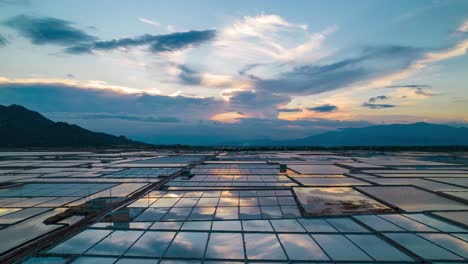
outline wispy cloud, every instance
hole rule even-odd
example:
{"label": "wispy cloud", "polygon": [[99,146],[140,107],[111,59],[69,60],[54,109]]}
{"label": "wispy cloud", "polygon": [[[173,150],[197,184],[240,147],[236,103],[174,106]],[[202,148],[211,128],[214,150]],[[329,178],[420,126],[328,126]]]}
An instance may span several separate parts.
{"label": "wispy cloud", "polygon": [[79,89],[93,89],[107,91],[111,91],[116,93],[125,94],[141,94],[145,93],[150,94],[160,94],[160,91],[156,89],[138,89],[130,87],[112,84],[99,80],[80,80],[72,78],[63,79],[45,78],[6,78],[0,76],[0,85],[5,86],[11,85],[13,87],[19,88],[23,87],[32,86],[57,86],[74,88]]}
{"label": "wispy cloud", "polygon": [[1,35],[0,36],[0,46],[4,46],[7,45],[8,42],[6,38]]}
{"label": "wispy cloud", "polygon": [[242,112],[248,113],[251,116],[266,118],[272,118],[276,117],[278,111],[277,109],[284,106],[290,102],[290,97],[286,95],[282,95],[274,94],[268,92],[262,91],[231,91],[221,94],[225,97],[228,98],[230,106],[236,109],[242,109]]}
{"label": "wispy cloud", "polygon": [[[44,112],[98,113],[115,115],[125,110],[127,117],[121,114],[119,120],[123,118],[137,120],[133,117],[139,117],[138,120],[157,121],[157,118],[171,117],[182,120],[189,121],[196,119],[206,120],[213,115],[219,113],[226,111],[229,106],[223,102],[210,97],[206,98],[193,98],[182,96],[176,96],[174,97],[163,95],[150,94],[142,92],[138,93],[121,93],[115,90],[109,89],[85,88],[78,86],[53,83],[46,84],[44,83],[4,83],[0,85],[0,104],[20,104]],[[106,118],[103,115],[99,118]]]}
{"label": "wispy cloud", "polygon": [[459,26],[455,32],[457,34],[459,34],[468,33],[468,20],[465,21]]}
{"label": "wispy cloud", "polygon": [[419,62],[419,63],[423,63],[428,64],[426,63],[436,62],[449,59],[460,56],[466,54],[468,47],[468,40],[464,40],[447,49],[427,53]]}
{"label": "wispy cloud", "polygon": [[148,34],[131,38],[127,38],[115,39],[107,41],[99,41],[73,46],[66,49],[66,53],[77,54],[90,53],[93,51],[102,51],[118,49],[126,49],[138,46],[148,45],[149,51],[153,53],[166,52],[171,52],[187,48],[193,46],[199,45],[215,38],[216,34],[216,30],[206,30],[202,31],[196,31],[178,32],[162,35],[152,35]]}
{"label": "wispy cloud", "polygon": [[380,96],[373,97],[368,100],[369,103],[375,103],[376,101],[383,100],[387,100],[390,98],[384,95],[382,95]]}
{"label": "wispy cloud", "polygon": [[282,108],[278,109],[278,112],[283,113],[293,113],[302,112],[302,109],[300,108]]}
{"label": "wispy cloud", "polygon": [[239,112],[227,112],[225,113],[217,114],[213,116],[210,118],[211,120],[223,123],[239,123],[241,119],[249,117],[244,114],[245,113]]}
{"label": "wispy cloud", "polygon": [[151,25],[155,27],[159,27],[162,25],[159,22],[145,18],[139,17],[138,20],[149,25]]}
{"label": "wispy cloud", "polygon": [[419,87],[415,89],[414,93],[421,96],[430,97],[438,95],[437,93],[431,91],[425,90]]}
{"label": "wispy cloud", "polygon": [[324,113],[333,112],[339,109],[338,108],[338,107],[334,105],[326,104],[324,105],[322,105],[314,107],[307,108],[307,110],[311,111],[316,112]]}
{"label": "wispy cloud", "polygon": [[372,109],[379,109],[392,108],[396,107],[396,105],[388,104],[377,104],[365,102],[365,103],[362,104],[362,106]]}
{"label": "wispy cloud", "polygon": [[73,26],[73,23],[65,20],[49,17],[42,18],[23,15],[19,15],[9,19],[4,22],[5,25],[19,32],[24,37],[29,39],[34,44],[41,45],[45,44],[70,45],[74,45],[78,43],[83,43],[95,40],[96,38]]}
{"label": "wispy cloud", "polygon": [[162,117],[146,116],[142,116],[123,114],[114,114],[104,113],[106,114],[98,113],[80,113],[78,118],[87,119],[116,119],[132,121],[146,122],[155,123],[171,123],[180,122],[179,118],[173,117]]}
{"label": "wispy cloud", "polygon": [[420,88],[432,88],[432,86],[423,84],[411,84],[407,85],[394,85],[386,86],[386,88],[415,88],[413,89]]}
{"label": "wispy cloud", "polygon": [[241,67],[248,64],[277,63],[309,63],[317,60],[329,54],[329,51],[323,50],[322,46],[327,36],[335,31],[337,27],[329,27],[320,32],[312,33],[308,31],[308,26],[304,24],[293,23],[278,15],[272,14],[262,14],[255,16],[246,16],[236,20],[224,27],[219,29],[219,36],[213,44],[214,48],[214,56],[221,59],[229,59],[230,63],[234,63]]}
{"label": "wispy cloud", "polygon": [[439,94],[435,92],[428,89],[432,89],[432,86],[428,85],[416,84],[411,84],[409,85],[396,85],[386,86],[386,88],[390,88],[408,90],[413,91],[414,95],[416,95],[426,97],[430,97],[438,95]]}
{"label": "wispy cloud", "polygon": [[377,102],[388,100],[391,98],[389,97],[384,95],[380,95],[380,96],[373,97],[368,100],[368,101],[363,103],[362,106],[365,107],[372,109],[379,109],[392,108],[396,107],[396,105],[390,104],[385,104],[379,103]]}
{"label": "wispy cloud", "polygon": [[413,47],[395,46],[389,46],[387,47],[377,47],[364,49],[359,56],[338,61],[333,63],[321,65],[307,65],[296,67],[291,71],[280,74],[277,78],[263,79],[261,77],[249,75],[252,79],[253,76],[257,88],[278,93],[286,93],[294,95],[315,94],[321,93],[342,88],[378,77],[387,75],[400,70],[405,67],[421,55],[421,50]]}

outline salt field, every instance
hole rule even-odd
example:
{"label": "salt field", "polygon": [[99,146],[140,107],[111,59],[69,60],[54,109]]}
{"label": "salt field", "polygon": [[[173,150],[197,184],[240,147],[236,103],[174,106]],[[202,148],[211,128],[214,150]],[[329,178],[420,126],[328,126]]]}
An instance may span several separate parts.
{"label": "salt field", "polygon": [[0,263],[11,263],[261,263],[466,263],[468,259],[468,153],[332,151],[181,151],[140,151],[130,152],[102,151],[95,152],[2,152],[0,164]]}

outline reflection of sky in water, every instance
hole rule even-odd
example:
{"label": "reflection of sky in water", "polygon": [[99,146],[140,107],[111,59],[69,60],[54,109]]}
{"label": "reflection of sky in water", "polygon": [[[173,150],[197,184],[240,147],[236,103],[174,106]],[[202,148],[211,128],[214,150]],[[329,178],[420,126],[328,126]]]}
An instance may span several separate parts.
{"label": "reflection of sky in water", "polygon": [[329,259],[326,255],[320,248],[317,244],[309,235],[299,234],[279,234],[278,236],[290,259],[295,260],[327,260]]}
{"label": "reflection of sky in water", "polygon": [[120,255],[144,232],[140,231],[115,231],[88,251],[89,254],[104,255]]}
{"label": "reflection of sky in water", "polygon": [[182,232],[179,232],[164,256],[168,257],[191,258],[202,258],[204,254],[205,246],[207,242],[208,237],[208,233]]}
{"label": "reflection of sky in water", "polygon": [[419,256],[421,256],[425,259],[434,260],[444,259],[451,260],[461,260],[461,258],[446,250],[414,234],[406,233],[388,233],[384,234],[391,239],[414,253]]}
{"label": "reflection of sky in water", "polygon": [[1,216],[14,212],[21,210],[20,208],[0,208],[0,216]]}
{"label": "reflection of sky in water", "polygon": [[210,236],[210,240],[207,248],[206,257],[210,258],[231,259],[244,259],[244,249],[242,239],[242,235],[239,233],[212,233]]}
{"label": "reflection of sky in water", "polygon": [[63,243],[52,249],[47,252],[53,253],[70,254],[78,254],[82,253],[99,241],[112,231],[106,230],[85,230],[79,234],[69,239]]}
{"label": "reflection of sky in water", "polygon": [[131,256],[140,256],[159,257],[163,254],[166,249],[175,235],[175,232],[146,232],[124,255]]}
{"label": "reflection of sky in water", "polygon": [[271,234],[245,234],[244,236],[247,255],[248,259],[260,259],[281,260],[285,260],[286,257],[275,235]]}
{"label": "reflection of sky in water", "polygon": [[426,239],[436,243],[440,245],[465,258],[468,258],[468,243],[459,239],[454,237],[447,234],[418,234],[421,236]]}

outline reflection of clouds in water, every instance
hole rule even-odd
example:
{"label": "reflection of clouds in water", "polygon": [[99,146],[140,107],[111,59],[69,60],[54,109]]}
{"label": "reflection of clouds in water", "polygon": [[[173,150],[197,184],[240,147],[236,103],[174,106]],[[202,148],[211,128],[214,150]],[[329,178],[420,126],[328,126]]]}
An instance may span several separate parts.
{"label": "reflection of clouds in water", "polygon": [[148,232],[143,235],[135,244],[134,246],[137,246],[140,251],[152,252],[153,250],[154,252],[157,247],[163,247],[164,244],[166,248],[168,246],[169,246],[170,241],[171,241],[175,234],[175,232],[164,232],[160,231],[162,232]]}
{"label": "reflection of clouds in water", "polygon": [[249,258],[256,259],[285,259],[283,252],[275,235],[269,234],[246,234],[245,236],[246,242],[246,246]]}
{"label": "reflection of clouds in water", "polygon": [[207,256],[209,257],[231,259],[240,259],[244,258],[244,252],[242,238],[241,234],[237,233],[228,233],[224,234],[216,233],[212,233],[210,237],[210,244],[208,248]]}
{"label": "reflection of clouds in water", "polygon": [[172,243],[171,245],[172,251],[177,250],[188,251],[188,252],[192,251],[196,251],[199,249],[203,249],[205,245],[207,238],[208,235],[204,233],[182,232],[180,232],[176,237]]}
{"label": "reflection of clouds in water", "polygon": [[96,246],[95,247],[95,248],[100,246],[102,247],[106,247],[106,245],[110,245],[112,248],[125,247],[129,245],[129,242],[133,242],[144,232],[140,231],[116,231],[112,233],[100,243]]}

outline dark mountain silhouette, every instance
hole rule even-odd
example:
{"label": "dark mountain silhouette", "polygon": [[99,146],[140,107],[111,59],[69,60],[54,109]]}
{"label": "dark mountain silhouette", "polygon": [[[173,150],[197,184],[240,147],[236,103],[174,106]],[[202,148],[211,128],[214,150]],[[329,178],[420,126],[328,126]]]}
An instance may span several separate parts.
{"label": "dark mountain silhouette", "polygon": [[115,147],[137,147],[148,146],[146,144],[128,139],[123,136],[115,136],[103,133],[98,133],[87,130],[76,125],[72,125],[62,122],[55,122],[46,118],[37,112],[32,111],[18,105],[4,106],[0,105],[0,147]]}
{"label": "dark mountain silhouette", "polygon": [[456,146],[468,146],[468,128],[458,128],[446,125],[434,124],[419,122],[420,123],[404,124],[378,125],[360,128],[346,128],[336,131],[331,131],[301,139],[282,141],[264,140],[251,142],[247,145],[266,146],[365,146]]}

